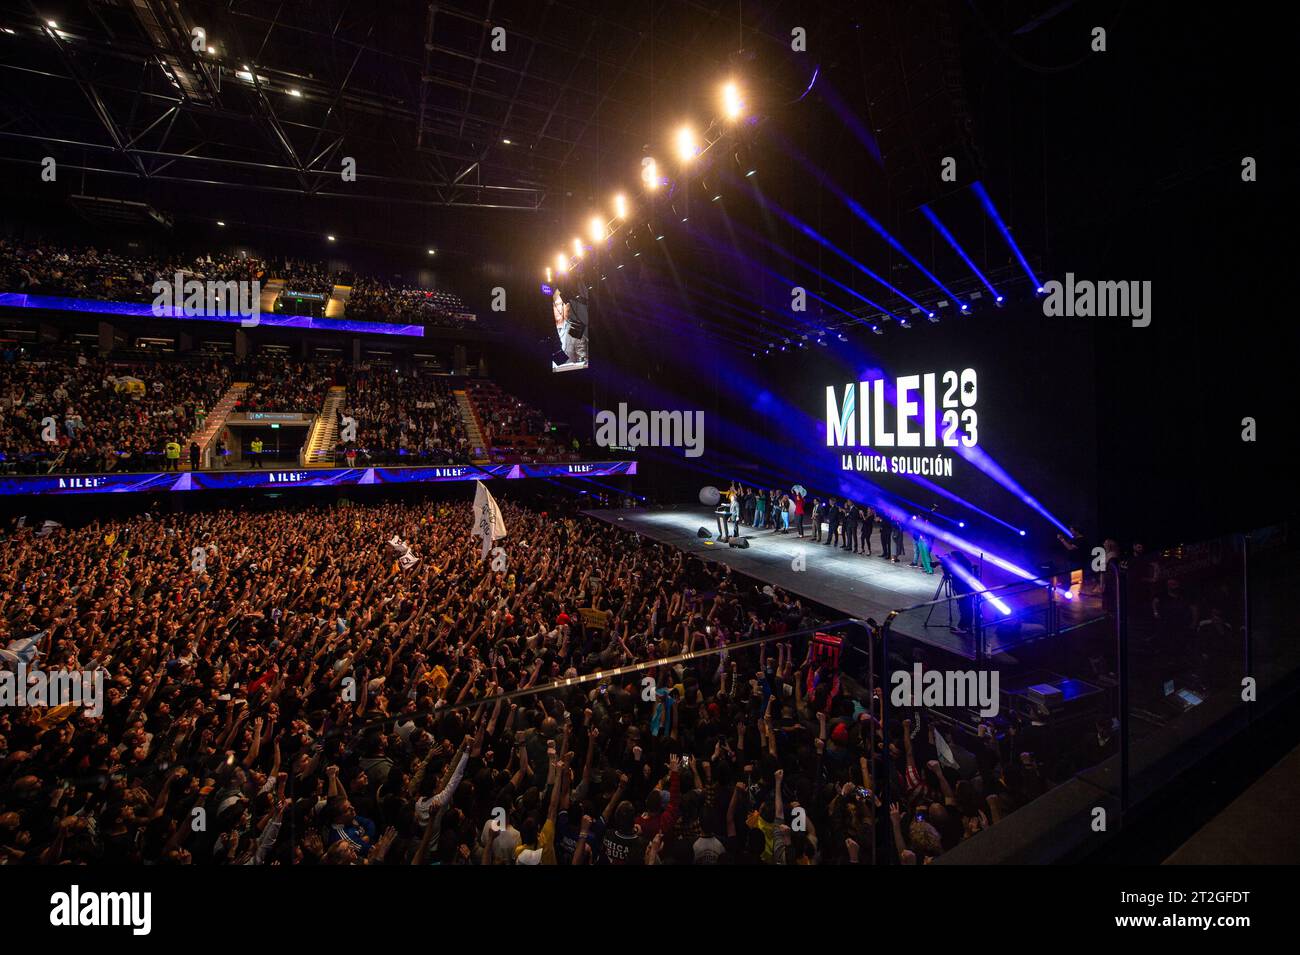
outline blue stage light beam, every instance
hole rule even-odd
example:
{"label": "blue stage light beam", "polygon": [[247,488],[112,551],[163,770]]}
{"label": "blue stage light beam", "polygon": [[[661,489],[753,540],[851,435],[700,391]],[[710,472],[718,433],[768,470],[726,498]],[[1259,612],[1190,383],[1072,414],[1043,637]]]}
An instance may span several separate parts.
{"label": "blue stage light beam", "polygon": [[967,307],[960,297],[911,253],[872,215],[814,163],[792,144],[779,137],[776,141],[782,150],[801,165],[824,186],[828,189],[860,219],[874,231],[892,248],[905,258],[960,308]]}
{"label": "blue stage light beam", "polygon": [[938,218],[928,205],[923,204],[919,207],[931,224],[947,242],[985,286],[993,297],[995,302],[1001,302],[1003,297],[994,287],[986,276],[967,254],[950,231]]}
{"label": "blue stage light beam", "polygon": [[1032,282],[1035,290],[1041,290],[1042,286],[1010,232],[1008,228],[1000,216],[987,192],[980,182],[974,182],[971,187],[983,206],[986,212],[992,219]]}
{"label": "blue stage light beam", "polygon": [[895,286],[885,278],[841,249],[806,223],[787,211],[779,204],[768,198],[764,197],[759,200],[768,205],[774,212],[791,226],[907,302],[928,316],[933,314],[933,310],[923,305],[915,299]]}
{"label": "blue stage light beam", "polygon": [[[778,244],[742,226],[740,230],[742,235],[769,248],[789,261],[833,285],[845,293],[895,320],[900,318],[887,308],[823,272],[812,264],[785,249]],[[836,306],[832,306],[860,323],[869,324],[864,319]],[[757,263],[753,263],[759,268],[786,281],[790,281]],[[818,298],[823,302],[827,300]],[[799,283],[791,283],[792,286]]]}
{"label": "blue stage light beam", "polygon": [[990,603],[1005,616],[1010,616],[1011,608],[1004,602],[989,592],[983,584],[956,561],[950,561],[943,564],[944,568],[968,586],[975,593]]}

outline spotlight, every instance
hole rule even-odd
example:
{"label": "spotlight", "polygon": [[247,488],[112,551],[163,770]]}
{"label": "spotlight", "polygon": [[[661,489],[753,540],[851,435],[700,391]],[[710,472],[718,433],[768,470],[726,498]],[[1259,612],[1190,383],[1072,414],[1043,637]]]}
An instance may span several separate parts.
{"label": "spotlight", "polygon": [[749,148],[741,143],[737,148],[734,154],[734,161],[739,172],[745,177],[752,177],[756,172],[756,167],[754,163]]}
{"label": "spotlight", "polygon": [[301,98],[303,94],[301,91],[295,88],[290,88],[287,92],[291,97]]}
{"label": "spotlight", "polygon": [[573,239],[574,259],[579,259],[583,257],[584,249],[582,241],[580,237],[576,237]]}
{"label": "spotlight", "polygon": [[970,309],[969,304],[964,303],[960,305],[959,310],[963,313],[968,313]]}
{"label": "spotlight", "polygon": [[1026,536],[1026,531],[1022,529],[1019,532],[1019,536]]}
{"label": "spotlight", "polygon": [[624,194],[620,193],[614,196],[613,202],[616,216],[620,219],[626,219],[628,210],[627,199]]}
{"label": "spotlight", "polygon": [[928,312],[926,317],[932,320],[936,317],[936,313],[934,312]]}
{"label": "spotlight", "polygon": [[218,219],[217,224],[219,227],[223,227],[227,224],[223,221]]}
{"label": "spotlight", "polygon": [[557,271],[561,273],[567,272],[569,267],[569,262],[565,254],[562,252],[557,254],[556,263]]}
{"label": "spotlight", "polygon": [[550,284],[553,280],[552,269],[548,266],[545,270],[546,283]]}
{"label": "spotlight", "polygon": [[843,342],[847,341],[847,337],[842,331],[837,336],[839,341]]}
{"label": "spotlight", "polygon": [[1004,303],[1004,298],[1001,294],[995,297],[995,303],[1000,304]]}
{"label": "spotlight", "polygon": [[332,234],[327,234],[326,238],[328,242],[336,242],[336,237]]}
{"label": "spotlight", "polygon": [[695,134],[690,126],[682,126],[677,132],[675,137],[676,149],[678,157],[683,163],[689,163],[699,152],[698,142]]}
{"label": "spotlight", "polygon": [[512,140],[507,138],[503,138],[501,142],[505,145],[512,145]]}
{"label": "spotlight", "polygon": [[874,334],[879,335],[883,335],[883,332],[879,325],[873,324],[871,326],[871,330]]}
{"label": "spotlight", "polygon": [[647,191],[653,191],[657,189],[659,184],[659,178],[656,161],[650,157],[646,157],[642,163],[642,178]]}
{"label": "spotlight", "polygon": [[432,256],[436,255],[436,249],[432,248],[427,248],[427,255]]}
{"label": "spotlight", "polygon": [[1036,288],[1036,294],[1041,295],[1045,293],[1045,288],[1041,285]]}
{"label": "spotlight", "polygon": [[731,121],[739,119],[743,113],[744,107],[739,86],[732,80],[723,85],[722,92],[723,108],[726,118]]}
{"label": "spotlight", "polygon": [[910,322],[904,317],[900,317],[898,320],[898,323],[901,328],[907,329],[911,328]]}
{"label": "spotlight", "polygon": [[589,223],[589,233],[591,238],[594,243],[600,243],[605,237],[605,223],[599,216],[593,216]]}
{"label": "spotlight", "polygon": [[966,525],[964,521],[959,521],[958,524],[959,528],[963,528],[964,529]]}

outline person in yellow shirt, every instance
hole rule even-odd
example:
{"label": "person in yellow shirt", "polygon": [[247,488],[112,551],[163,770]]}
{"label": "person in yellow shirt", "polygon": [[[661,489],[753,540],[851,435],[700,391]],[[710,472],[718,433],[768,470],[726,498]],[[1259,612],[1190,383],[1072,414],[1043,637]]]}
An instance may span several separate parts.
{"label": "person in yellow shirt", "polygon": [[181,447],[174,439],[167,442],[165,446],[165,470],[172,471],[177,471],[181,452]]}
{"label": "person in yellow shirt", "polygon": [[260,437],[255,437],[250,445],[251,457],[251,466],[254,468],[262,468],[262,454],[264,445]]}
{"label": "person in yellow shirt", "polygon": [[562,788],[567,788],[569,775],[566,757],[556,758],[555,741],[550,741],[547,745],[549,762],[551,766],[550,781],[551,793],[546,822],[539,829],[534,819],[525,820],[520,829],[520,842],[515,851],[516,865],[556,865],[555,840],[556,825]]}

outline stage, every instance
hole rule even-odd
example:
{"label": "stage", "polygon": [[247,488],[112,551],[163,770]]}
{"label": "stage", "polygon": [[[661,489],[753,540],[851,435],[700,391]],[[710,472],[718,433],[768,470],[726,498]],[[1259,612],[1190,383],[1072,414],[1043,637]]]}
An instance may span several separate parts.
{"label": "stage", "polygon": [[[932,576],[910,566],[914,544],[908,536],[903,561],[896,564],[879,557],[879,534],[872,534],[873,556],[859,555],[812,540],[811,526],[805,526],[805,537],[800,539],[793,528],[784,535],[741,525],[741,536],[749,543],[747,548],[732,547],[717,538],[717,522],[712,508],[697,506],[669,510],[634,508],[586,510],[585,514],[705,559],[724,563],[741,573],[827,608],[845,617],[870,618],[881,624],[891,612],[934,602],[943,576],[938,568]],[[937,605],[931,615],[928,606],[896,616],[892,631],[969,658],[976,657],[973,637],[955,633],[949,628],[948,602]],[[1014,612],[1011,618],[1023,624],[1015,637],[1033,636],[1032,628],[1041,626],[1046,601],[1040,591],[1021,600],[1008,599]],[[1077,625],[1100,611],[1095,602],[1077,600],[1060,602],[1064,625]],[[986,645],[994,652],[1013,641],[989,633]],[[989,588],[1008,582],[1005,578],[984,577]],[[709,540],[696,536],[700,526],[711,532]],[[984,618],[989,621],[992,613],[986,608]]]}

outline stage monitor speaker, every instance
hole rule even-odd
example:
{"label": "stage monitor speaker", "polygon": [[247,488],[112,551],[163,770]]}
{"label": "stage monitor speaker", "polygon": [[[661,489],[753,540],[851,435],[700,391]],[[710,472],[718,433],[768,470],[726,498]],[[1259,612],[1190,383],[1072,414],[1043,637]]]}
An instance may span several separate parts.
{"label": "stage monitor speaker", "polygon": [[728,541],[729,546],[734,548],[747,549],[749,545],[748,539],[741,537],[743,538],[735,538]]}
{"label": "stage monitor speaker", "polygon": [[702,526],[697,530],[697,537],[699,538],[710,539],[712,536],[711,532],[707,529]]}

